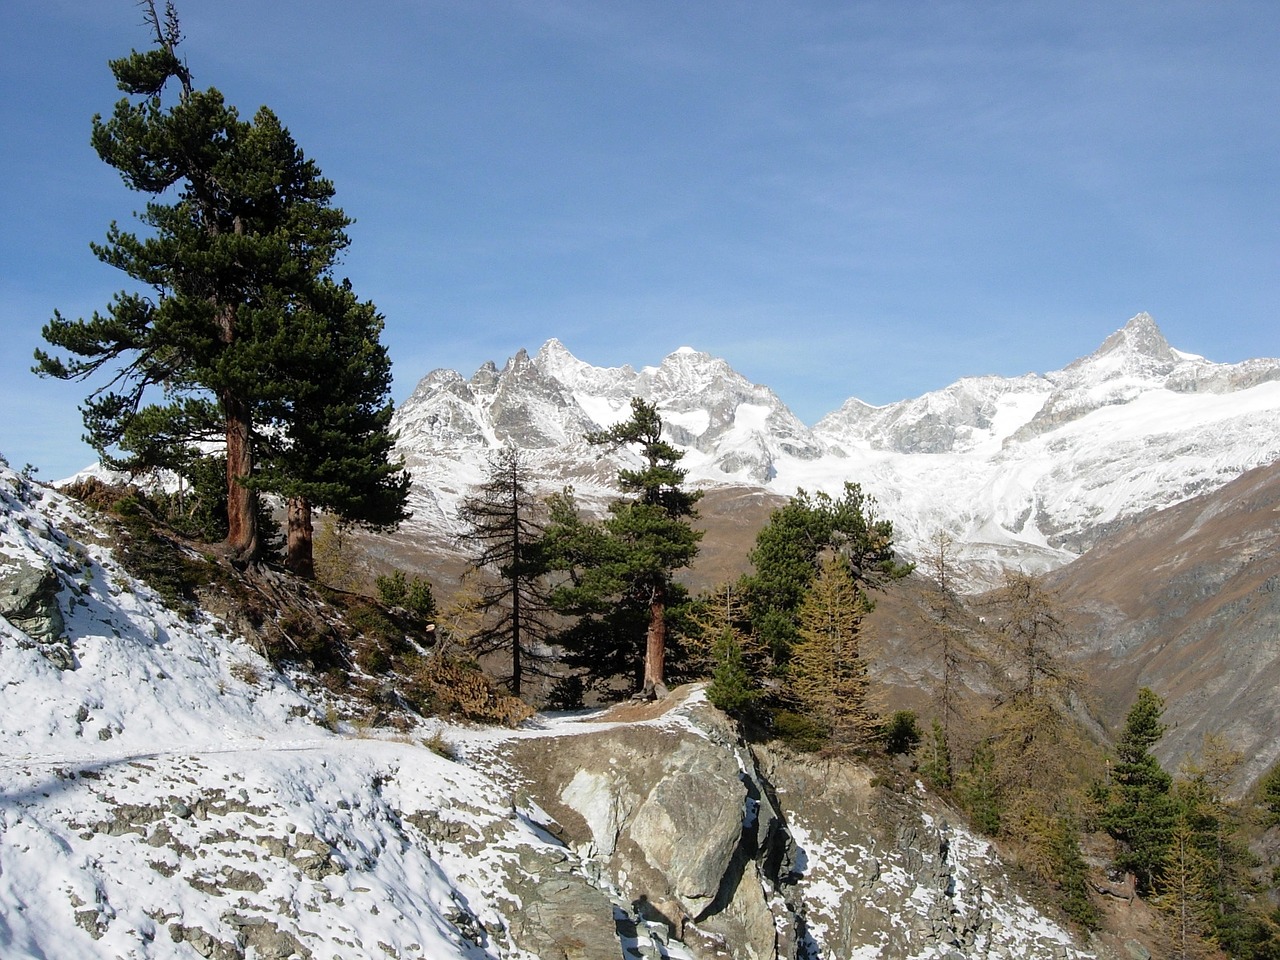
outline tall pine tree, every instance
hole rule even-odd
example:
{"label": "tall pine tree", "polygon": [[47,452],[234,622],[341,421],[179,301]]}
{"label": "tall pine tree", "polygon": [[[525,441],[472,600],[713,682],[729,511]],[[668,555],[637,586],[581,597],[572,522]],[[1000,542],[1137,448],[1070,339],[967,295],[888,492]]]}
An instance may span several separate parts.
{"label": "tall pine tree", "polygon": [[1150,751],[1167,729],[1162,721],[1165,701],[1149,688],[1143,687],[1127,716],[1124,729],[1115,747],[1116,762],[1111,773],[1111,795],[1102,815],[1102,824],[1120,846],[1116,859],[1117,865],[1134,873],[1140,893],[1150,893],[1165,863],[1177,818],[1177,807],[1171,794],[1172,778]]}
{"label": "tall pine tree", "polygon": [[[260,551],[254,485],[287,493],[281,479],[256,478],[266,436],[293,435],[276,456],[280,473],[295,481],[316,482],[301,452],[306,442],[303,413],[320,383],[353,388],[363,405],[383,377],[376,369],[367,377],[355,368],[361,353],[341,352],[350,335],[343,325],[354,320],[366,334],[377,332],[359,310],[352,311],[329,274],[348,241],[346,215],[332,203],[334,187],[304,155],[277,117],[264,106],[247,122],[212,88],[198,91],[176,49],[181,39],[177,15],[171,2],[160,13],[154,0],[143,0],[144,17],[154,33],[156,48],[110,62],[112,72],[125,95],[109,118],[94,117],[92,143],[101,158],[119,172],[128,187],[152,197],[139,217],[148,234],[134,234],[113,224],[95,253],[150,293],[126,289],[91,319],[69,320],[57,313],[42,333],[64,356],[36,351],[38,374],[79,381],[110,370],[107,382],[93,391],[82,407],[89,441],[104,456],[123,441],[140,455],[140,432],[128,432],[140,411],[162,392],[150,415],[178,430],[191,427],[176,414],[180,404],[198,401],[215,420],[226,458],[227,544],[234,559],[253,562]],[[399,483],[386,467],[385,426],[362,422],[372,473],[379,518]],[[324,502],[314,489],[303,495],[312,502]],[[345,396],[327,405],[330,410],[353,399]],[[330,363],[317,361],[334,350]]]}
{"label": "tall pine tree", "polygon": [[662,422],[655,405],[636,397],[631,400],[631,418],[604,431],[588,434],[587,441],[594,444],[632,447],[641,457],[640,469],[622,469],[617,477],[624,497],[611,504],[606,529],[619,548],[615,553],[615,576],[643,598],[648,610],[642,692],[643,697],[663,696],[665,692],[665,662],[668,606],[673,597],[672,573],[690,564],[696,555],[702,533],[691,528],[690,521],[697,517],[696,504],[702,493],[684,489],[685,471],[675,466],[684,455],[662,438]]}

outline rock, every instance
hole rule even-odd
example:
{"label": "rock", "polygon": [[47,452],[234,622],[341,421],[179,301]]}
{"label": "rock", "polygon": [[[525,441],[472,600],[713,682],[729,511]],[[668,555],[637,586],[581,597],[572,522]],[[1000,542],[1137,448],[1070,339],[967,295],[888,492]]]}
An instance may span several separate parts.
{"label": "rock", "polygon": [[34,565],[20,558],[0,556],[0,615],[35,641],[37,648],[58,670],[74,669],[74,658],[65,638],[65,622],[58,603],[58,597],[61,581],[56,571],[49,565]]}
{"label": "rock", "polygon": [[777,889],[775,870],[791,871],[792,854],[765,786],[756,779],[750,754],[738,744],[735,729],[717,710],[700,705],[680,708],[698,729],[669,730],[647,725],[608,729],[594,735],[513,744],[519,766],[534,779],[529,792],[561,827],[569,843],[582,855],[596,860],[609,884],[625,890],[641,918],[664,926],[699,958],[716,956],[716,943],[734,944],[734,956],[748,960],[775,960],[779,925],[795,921],[789,916],[776,917],[766,891]]}

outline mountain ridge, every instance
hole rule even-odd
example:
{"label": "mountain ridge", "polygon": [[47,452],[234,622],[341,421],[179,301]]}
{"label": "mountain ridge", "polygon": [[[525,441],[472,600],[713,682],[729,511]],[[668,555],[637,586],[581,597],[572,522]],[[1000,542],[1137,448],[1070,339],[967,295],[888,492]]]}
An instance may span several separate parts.
{"label": "mountain ridge", "polygon": [[585,506],[599,511],[614,496],[612,479],[629,455],[625,450],[605,453],[584,443],[584,435],[625,419],[633,395],[657,404],[671,442],[684,452],[689,482],[700,487],[747,487],[787,497],[800,488],[836,492],[850,479],[876,498],[880,514],[894,521],[902,551],[918,557],[938,530],[953,536],[975,587],[991,582],[1007,566],[1040,573],[1068,562],[1122,522],[1221,486],[1250,468],[1280,459],[1280,440],[1269,426],[1280,411],[1280,359],[1221,364],[1172,348],[1151,316],[1140,312],[1091,353],[1047,374],[969,376],[918,397],[876,407],[853,397],[809,428],[768,386],[752,383],[719,358],[686,346],[671,352],[656,366],[595,367],[574,357],[559,340],[549,340],[532,356],[522,349],[501,368],[486,362],[470,379],[441,369],[427,374],[395,415],[400,449],[414,478],[412,530],[444,537],[457,536],[456,505],[484,475],[487,457],[500,446],[512,444],[526,453],[540,493],[572,484]]}

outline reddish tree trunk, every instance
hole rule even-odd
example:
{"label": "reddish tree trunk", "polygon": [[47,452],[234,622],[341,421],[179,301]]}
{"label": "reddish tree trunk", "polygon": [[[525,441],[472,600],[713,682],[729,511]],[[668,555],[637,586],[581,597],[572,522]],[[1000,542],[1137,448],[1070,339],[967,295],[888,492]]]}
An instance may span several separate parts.
{"label": "reddish tree trunk", "polygon": [[643,696],[653,698],[660,698],[666,696],[667,690],[664,682],[666,625],[665,620],[665,592],[659,589],[654,592],[650,605],[650,619],[647,631],[644,671]]}
{"label": "reddish tree trunk", "polygon": [[226,419],[227,495],[228,533],[227,544],[236,560],[246,563],[254,562],[258,557],[260,548],[258,535],[254,493],[245,483],[252,473],[251,423],[247,405],[237,398],[223,395],[222,404]]}
{"label": "reddish tree trunk", "polygon": [[296,575],[308,579],[314,579],[313,536],[312,510],[310,502],[305,498],[290,498],[287,503],[287,538],[285,566]]}

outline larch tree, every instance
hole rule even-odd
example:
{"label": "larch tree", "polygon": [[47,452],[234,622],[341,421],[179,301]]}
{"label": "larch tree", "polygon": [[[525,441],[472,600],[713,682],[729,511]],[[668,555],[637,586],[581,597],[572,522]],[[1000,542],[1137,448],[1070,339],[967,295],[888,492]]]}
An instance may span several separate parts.
{"label": "larch tree", "polygon": [[876,734],[877,718],[871,704],[868,668],[863,650],[863,620],[867,611],[866,601],[845,561],[838,557],[830,557],[823,564],[801,603],[799,611],[799,640],[793,649],[788,668],[785,690],[803,712],[821,724],[829,733],[832,743],[839,749],[856,750],[866,746]]}
{"label": "larch tree", "polygon": [[874,604],[867,592],[908,574],[912,567],[895,559],[892,522],[875,517],[873,499],[865,495],[858,484],[846,482],[839,499],[822,492],[812,495],[801,489],[789,502],[771,515],[769,523],[760,531],[750,557],[755,572],[743,579],[752,626],[780,663],[785,661],[792,646],[798,641],[798,609],[826,554],[836,553],[842,556],[869,610]]}
{"label": "larch tree", "polygon": [[956,564],[954,552],[954,537],[940,529],[930,539],[930,545],[921,565],[929,577],[924,599],[922,643],[935,658],[938,672],[937,697],[937,715],[926,745],[928,754],[924,766],[930,779],[940,786],[950,785],[954,775],[951,756],[955,729],[967,725],[961,713],[960,683],[963,667],[980,659],[968,637],[962,621],[962,607],[955,589]]}
{"label": "larch tree", "polygon": [[988,602],[996,654],[995,697],[985,726],[992,759],[991,771],[999,807],[1001,832],[1021,843],[1023,863],[1046,879],[1061,879],[1065,864],[1060,857],[1071,848],[1062,842],[1060,821],[1078,822],[1084,810],[1088,784],[1093,773],[1093,750],[1072,711],[1083,690],[1083,682],[1066,658],[1067,632],[1052,595],[1036,578],[1012,571]]}
{"label": "larch tree", "polygon": [[547,591],[543,583],[546,570],[542,550],[543,535],[539,503],[531,491],[528,467],[517,449],[508,446],[491,459],[487,477],[462,503],[459,514],[468,527],[461,540],[471,548],[471,570],[488,572],[492,579],[480,585],[477,603],[485,618],[467,644],[472,651],[483,654],[503,650],[509,655],[511,668],[508,690],[516,697],[522,696],[523,677],[530,670],[540,672],[551,658],[545,649],[550,633]]}
{"label": "larch tree", "polygon": [[[124,440],[138,453],[139,431],[129,431],[142,409],[177,432],[194,427],[174,411],[193,399],[204,404],[226,456],[227,545],[234,560],[253,563],[260,551],[254,483],[263,456],[263,437],[292,434],[298,443],[308,443],[301,418],[285,415],[313,398],[320,370],[329,385],[353,383],[345,375],[332,377],[333,368],[358,363],[359,353],[341,354],[348,321],[364,322],[359,311],[346,310],[330,272],[348,243],[346,214],[332,203],[334,189],[266,106],[246,122],[216,89],[196,90],[190,70],[176,52],[181,36],[174,5],[143,0],[144,17],[154,34],[155,48],[110,62],[119,88],[126,94],[109,118],[94,117],[91,142],[101,158],[118,171],[127,186],[151,198],[137,218],[148,231],[141,236],[111,224],[105,243],[92,245],[99,259],[123,271],[138,287],[117,294],[104,312],[72,321],[57,312],[42,334],[63,356],[36,350],[38,374],[80,381],[109,372],[82,407],[89,442],[104,456]],[[207,421],[185,438],[195,444],[210,427]],[[369,379],[354,378],[363,388],[379,382],[376,370]],[[376,440],[371,453],[378,457],[388,449]],[[328,364],[316,359],[339,346]]]}

